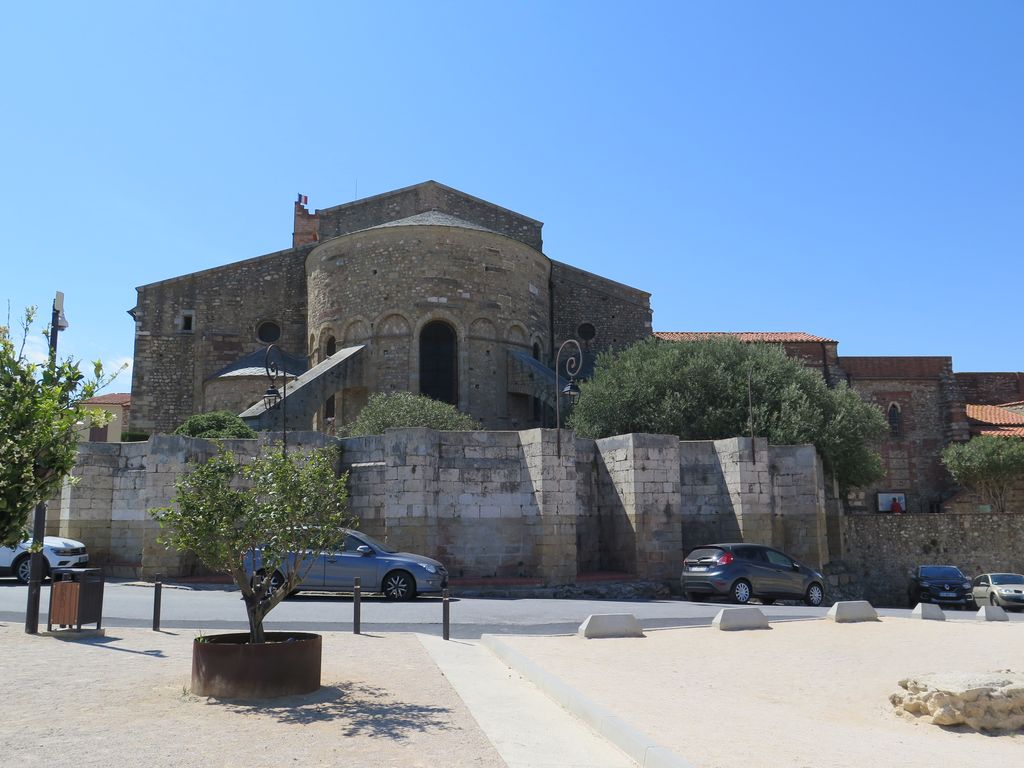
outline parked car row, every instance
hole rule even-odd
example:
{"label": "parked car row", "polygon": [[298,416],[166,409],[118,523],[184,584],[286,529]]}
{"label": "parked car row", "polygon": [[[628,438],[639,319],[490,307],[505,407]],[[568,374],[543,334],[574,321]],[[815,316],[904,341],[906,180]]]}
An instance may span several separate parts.
{"label": "parked car row", "polygon": [[943,565],[918,566],[912,577],[908,590],[908,601],[911,606],[921,603],[931,603],[975,610],[981,605],[985,604],[1013,610],[1024,610],[1024,575],[1012,573],[985,573],[971,579],[955,566]]}

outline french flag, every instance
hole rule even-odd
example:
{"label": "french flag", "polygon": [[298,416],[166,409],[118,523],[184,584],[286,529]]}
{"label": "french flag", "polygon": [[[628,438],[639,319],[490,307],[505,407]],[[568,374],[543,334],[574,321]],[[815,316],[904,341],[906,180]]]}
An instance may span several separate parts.
{"label": "french flag", "polygon": [[308,196],[302,194],[298,194],[297,198],[297,202],[302,205],[308,204]]}

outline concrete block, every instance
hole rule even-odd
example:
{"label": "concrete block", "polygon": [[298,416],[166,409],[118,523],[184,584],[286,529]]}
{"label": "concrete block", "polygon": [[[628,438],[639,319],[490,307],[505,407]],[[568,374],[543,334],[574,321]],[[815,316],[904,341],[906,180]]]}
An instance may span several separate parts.
{"label": "concrete block", "polygon": [[837,623],[850,623],[879,620],[877,613],[868,601],[842,601],[834,604],[827,614],[830,619]]}
{"label": "concrete block", "polygon": [[945,615],[941,608],[937,605],[929,603],[918,603],[911,613],[912,618],[929,620],[946,621]]}
{"label": "concrete block", "polygon": [[720,610],[712,622],[712,626],[724,631],[729,631],[753,629],[771,629],[767,617],[757,607],[727,608]]}
{"label": "concrete block", "polygon": [[637,619],[631,614],[592,614],[581,624],[577,632],[579,636],[587,638],[633,637],[643,637],[643,631]]}
{"label": "concrete block", "polygon": [[1005,610],[1001,606],[983,605],[976,614],[976,618],[981,621],[1009,621],[1008,616]]}

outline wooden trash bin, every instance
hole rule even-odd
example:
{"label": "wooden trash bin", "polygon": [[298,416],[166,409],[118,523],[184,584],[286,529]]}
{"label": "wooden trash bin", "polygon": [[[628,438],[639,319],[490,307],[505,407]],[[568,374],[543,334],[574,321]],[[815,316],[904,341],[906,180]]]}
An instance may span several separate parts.
{"label": "wooden trash bin", "polygon": [[71,627],[80,632],[83,623],[96,623],[96,629],[101,629],[101,622],[104,582],[101,568],[58,568],[52,570],[49,608],[47,622],[47,631],[51,631],[54,623],[63,628]]}

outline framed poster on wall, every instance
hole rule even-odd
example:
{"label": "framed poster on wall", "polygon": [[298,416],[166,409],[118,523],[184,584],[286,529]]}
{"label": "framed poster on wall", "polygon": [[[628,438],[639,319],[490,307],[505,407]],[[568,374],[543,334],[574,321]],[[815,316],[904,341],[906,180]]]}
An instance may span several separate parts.
{"label": "framed poster on wall", "polygon": [[905,494],[900,492],[878,492],[877,497],[877,512],[903,512],[907,511]]}

